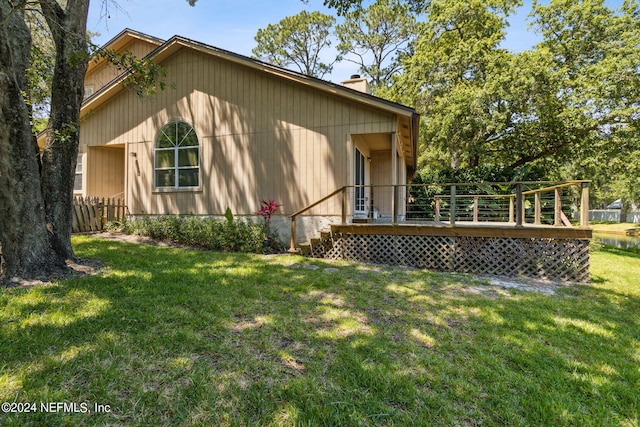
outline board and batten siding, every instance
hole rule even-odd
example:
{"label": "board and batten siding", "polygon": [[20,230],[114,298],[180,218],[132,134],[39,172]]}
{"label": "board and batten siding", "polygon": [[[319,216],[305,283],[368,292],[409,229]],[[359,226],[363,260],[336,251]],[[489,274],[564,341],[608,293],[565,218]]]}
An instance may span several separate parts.
{"label": "board and batten siding", "polygon": [[124,146],[111,146],[107,147],[87,147],[86,164],[84,170],[86,174],[86,187],[85,194],[101,198],[124,198],[125,172],[125,150]]}
{"label": "board and batten siding", "polygon": [[[350,183],[352,145],[350,135],[358,134],[394,132],[398,123],[394,114],[373,109],[339,97],[189,49],[183,48],[160,65],[167,68],[167,89],[147,98],[139,98],[132,92],[122,91],[107,103],[87,115],[81,126],[81,142],[90,146],[125,145],[127,203],[131,214],[223,214],[228,207],[235,214],[250,214],[259,209],[260,199],[273,199],[283,204],[282,213],[291,214],[342,186]],[[170,120],[183,120],[194,126],[199,138],[201,150],[200,188],[195,190],[171,191],[153,188],[153,167],[154,143],[158,130]],[[316,214],[340,214],[340,205],[334,203],[316,210]]]}
{"label": "board and batten siding", "polygon": [[[90,88],[95,92],[110,82],[123,72],[109,61],[98,57],[96,60],[98,64],[92,67],[92,63],[89,64],[90,68],[85,76],[84,83],[84,88]],[[157,48],[157,45],[141,39],[134,39],[119,50],[122,53],[129,52],[137,58],[142,58]]]}

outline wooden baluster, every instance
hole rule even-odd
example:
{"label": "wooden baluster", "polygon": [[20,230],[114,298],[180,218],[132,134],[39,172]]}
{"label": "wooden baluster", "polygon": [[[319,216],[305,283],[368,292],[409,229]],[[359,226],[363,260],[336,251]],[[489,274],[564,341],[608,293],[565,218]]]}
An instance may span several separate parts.
{"label": "wooden baluster", "polygon": [[474,199],[473,216],[473,220],[474,222],[478,222],[479,214],[479,196],[475,196]]}
{"label": "wooden baluster", "polygon": [[562,210],[561,189],[557,188],[554,191],[555,196],[554,205],[554,226],[561,226],[562,224],[562,218],[561,220]]}
{"label": "wooden baluster", "polygon": [[348,200],[347,195],[347,188],[343,187],[342,191],[341,204],[341,222],[342,224],[346,224],[347,220],[347,204]]}
{"label": "wooden baluster", "polygon": [[536,191],[535,196],[535,205],[534,209],[535,213],[534,212],[535,219],[534,217],[534,222],[537,226],[541,224],[541,193]]}
{"label": "wooden baluster", "polygon": [[515,197],[511,195],[509,197],[509,222],[512,223],[515,221],[514,216],[514,201]]}
{"label": "wooden baluster", "polygon": [[393,185],[393,203],[392,222],[393,224],[397,224],[398,220],[398,212],[399,208],[398,203],[398,187],[397,185]]}
{"label": "wooden baluster", "polygon": [[516,227],[522,227],[524,222],[524,210],[523,191],[522,184],[517,182],[516,187],[516,204],[515,208],[516,220]]}
{"label": "wooden baluster", "polygon": [[450,191],[450,195],[451,199],[450,204],[450,224],[453,228],[455,226],[456,208],[456,186],[452,184]]}

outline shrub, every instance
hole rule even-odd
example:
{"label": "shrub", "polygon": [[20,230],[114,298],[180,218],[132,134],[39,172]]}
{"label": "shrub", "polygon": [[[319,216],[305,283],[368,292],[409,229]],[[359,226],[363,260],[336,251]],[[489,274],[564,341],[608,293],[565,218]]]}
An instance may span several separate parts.
{"label": "shrub", "polygon": [[173,216],[144,217],[138,220],[131,220],[120,223],[110,223],[106,228],[112,231],[119,231],[129,234],[136,234],[150,237],[154,239],[167,241],[215,251],[242,252],[249,252],[258,253],[280,251],[285,247],[280,241],[268,248],[263,247],[264,233],[263,225],[259,223],[227,216],[227,219],[219,219],[195,216]]}

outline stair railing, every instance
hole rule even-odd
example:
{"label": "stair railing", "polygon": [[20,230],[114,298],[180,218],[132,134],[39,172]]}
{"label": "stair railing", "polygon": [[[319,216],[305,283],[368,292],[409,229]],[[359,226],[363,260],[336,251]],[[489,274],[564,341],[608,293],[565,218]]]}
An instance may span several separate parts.
{"label": "stair railing", "polygon": [[291,234],[290,247],[289,252],[295,252],[296,228],[296,218],[301,214],[342,192],[341,205],[341,219],[343,224],[346,223],[347,215],[347,188],[350,186],[343,186],[326,196],[307,206],[291,215],[290,214],[291,224]]}

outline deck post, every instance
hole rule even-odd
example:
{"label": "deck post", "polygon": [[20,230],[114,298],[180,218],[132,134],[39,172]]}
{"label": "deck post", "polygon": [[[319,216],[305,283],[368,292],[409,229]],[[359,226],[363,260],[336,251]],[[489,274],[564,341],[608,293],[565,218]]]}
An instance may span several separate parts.
{"label": "deck post", "polygon": [[590,202],[589,197],[590,182],[583,182],[581,185],[581,189],[580,224],[581,227],[588,227],[589,223],[589,206]]}
{"label": "deck post", "polygon": [[289,253],[295,253],[296,251],[295,243],[296,237],[296,217],[294,216],[292,217],[291,218],[291,237],[290,244]]}
{"label": "deck post", "polygon": [[523,190],[522,183],[516,183],[516,205],[515,209],[516,221],[516,227],[522,227],[524,220],[524,211]]}
{"label": "deck post", "polygon": [[562,218],[561,220],[562,212],[561,189],[557,188],[554,191],[555,196],[554,205],[554,226],[561,226],[562,224]]}
{"label": "deck post", "polygon": [[537,225],[541,224],[541,194],[540,192],[536,192],[534,196],[535,198],[535,204],[534,208],[535,212],[534,214],[535,216],[534,223]]}
{"label": "deck post", "polygon": [[393,185],[393,205],[392,222],[393,224],[397,224],[398,220],[398,212],[399,208],[398,199],[398,185]]}
{"label": "deck post", "polygon": [[509,198],[509,222],[511,223],[515,221],[514,216],[514,196],[510,195]]}
{"label": "deck post", "polygon": [[346,191],[347,187],[343,187],[342,191],[341,204],[341,222],[342,224],[346,224],[347,216],[347,195]]}
{"label": "deck post", "polygon": [[450,189],[450,198],[451,196],[450,205],[450,224],[453,228],[455,226],[456,206],[456,186],[452,185]]}
{"label": "deck post", "polygon": [[478,222],[479,212],[479,196],[475,196],[474,199],[473,222]]}

